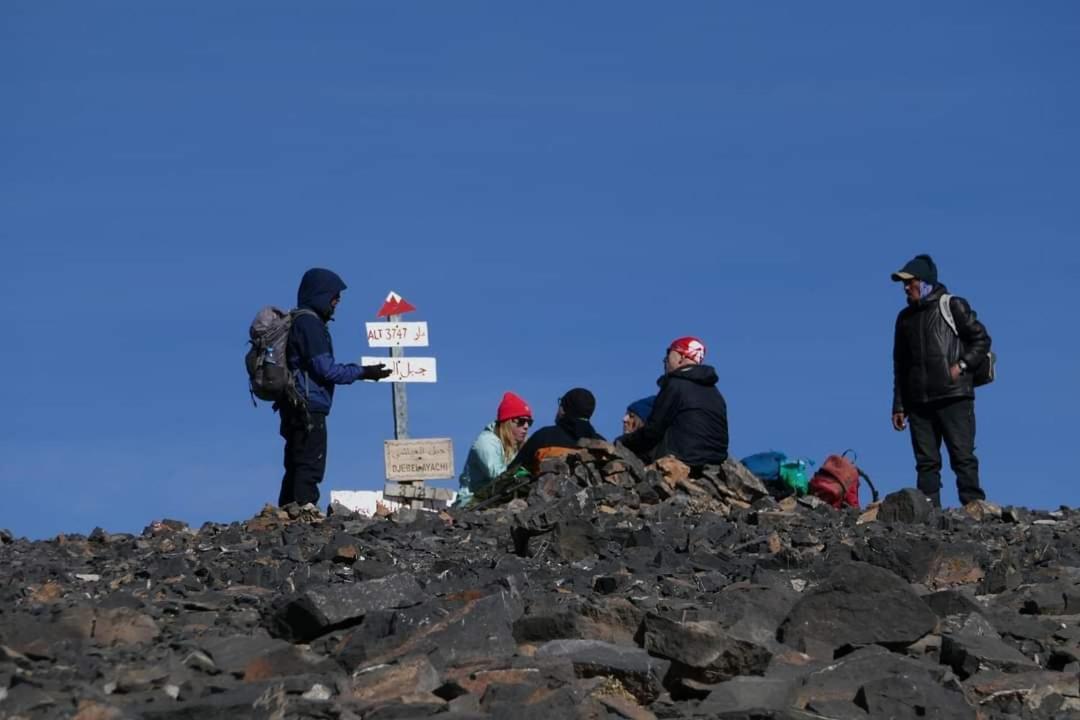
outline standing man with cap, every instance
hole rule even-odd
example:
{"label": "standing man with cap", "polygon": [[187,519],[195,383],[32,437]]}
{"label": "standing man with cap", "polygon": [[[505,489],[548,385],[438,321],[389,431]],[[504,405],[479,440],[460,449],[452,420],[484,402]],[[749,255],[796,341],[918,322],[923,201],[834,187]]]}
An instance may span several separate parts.
{"label": "standing man with cap", "polygon": [[295,317],[291,325],[286,348],[286,362],[301,401],[298,405],[282,401],[275,406],[280,415],[280,435],[285,439],[284,472],[277,505],[317,503],[319,499],[319,487],[325,473],[327,452],[327,417],[331,409],[335,386],[351,384],[361,379],[380,380],[392,374],[383,364],[362,367],[357,364],[340,364],[335,361],[332,342],[328,327],[346,285],[336,273],[328,269],[312,268],[303,275],[298,291]]}
{"label": "standing man with cap", "polygon": [[923,254],[915,257],[891,276],[893,281],[903,283],[907,303],[897,317],[893,351],[894,383],[892,423],[895,430],[902,431],[909,424],[917,471],[917,486],[937,508],[941,506],[941,443],[944,439],[962,505],[986,498],[979,481],[979,464],[975,454],[974,370],[987,358],[992,340],[966,300],[951,295],[947,301],[955,326],[955,331],[946,320],[941,304],[948,290],[939,282],[936,265],[930,256]]}
{"label": "standing man with cap", "polygon": [[590,421],[596,406],[594,394],[584,388],[574,388],[564,394],[559,400],[555,424],[538,429],[526,442],[510,465],[511,468],[523,466],[535,475],[540,462],[546,456],[557,453],[544,452],[553,449],[561,450],[578,448],[580,439],[589,439],[603,441],[603,437],[595,430]]}
{"label": "standing man with cap", "polygon": [[728,425],[726,401],[717,388],[718,377],[714,367],[703,364],[706,348],[702,341],[694,337],[682,337],[670,343],[664,358],[664,375],[657,381],[660,390],[644,426],[619,438],[622,444],[640,457],[660,458],[671,454],[695,470],[704,465],[721,465],[728,456]]}

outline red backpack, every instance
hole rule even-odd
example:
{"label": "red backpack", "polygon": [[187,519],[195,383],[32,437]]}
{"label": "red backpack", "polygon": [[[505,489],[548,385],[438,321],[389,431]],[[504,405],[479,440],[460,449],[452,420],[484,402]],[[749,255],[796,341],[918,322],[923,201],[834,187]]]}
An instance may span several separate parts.
{"label": "red backpack", "polygon": [[[878,493],[867,475],[854,464],[855,453],[849,449],[842,454],[828,456],[809,482],[809,493],[825,501],[835,508],[849,507],[860,508],[859,492],[860,488],[860,478],[865,480],[870,488],[874,502],[878,501]],[[850,452],[853,459],[846,458]]]}

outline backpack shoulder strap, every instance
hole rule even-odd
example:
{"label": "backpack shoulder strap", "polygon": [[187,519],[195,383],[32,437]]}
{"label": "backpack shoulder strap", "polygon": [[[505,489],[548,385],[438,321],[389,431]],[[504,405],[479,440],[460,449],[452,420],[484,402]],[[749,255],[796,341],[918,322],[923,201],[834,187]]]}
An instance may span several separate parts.
{"label": "backpack shoulder strap", "polygon": [[307,308],[295,308],[288,313],[294,321],[297,316],[303,315],[309,315],[313,316],[317,318],[319,317],[317,313]]}
{"label": "backpack shoulder strap", "polygon": [[959,335],[956,323],[951,310],[951,300],[953,296],[949,294],[943,294],[939,300],[939,309],[946,323],[950,328],[954,334]]}

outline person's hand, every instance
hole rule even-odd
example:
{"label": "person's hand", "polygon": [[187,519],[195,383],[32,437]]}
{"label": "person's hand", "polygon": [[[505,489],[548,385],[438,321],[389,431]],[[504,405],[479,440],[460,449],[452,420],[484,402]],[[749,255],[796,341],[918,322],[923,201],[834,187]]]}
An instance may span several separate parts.
{"label": "person's hand", "polygon": [[906,413],[902,412],[894,412],[892,415],[892,426],[897,431],[903,431],[906,427]]}
{"label": "person's hand", "polygon": [[392,375],[393,371],[387,368],[385,364],[379,363],[380,364],[362,366],[362,379],[376,381],[384,379]]}
{"label": "person's hand", "polygon": [[955,364],[950,367],[950,375],[953,382],[958,381],[963,372],[963,371],[959,364]]}

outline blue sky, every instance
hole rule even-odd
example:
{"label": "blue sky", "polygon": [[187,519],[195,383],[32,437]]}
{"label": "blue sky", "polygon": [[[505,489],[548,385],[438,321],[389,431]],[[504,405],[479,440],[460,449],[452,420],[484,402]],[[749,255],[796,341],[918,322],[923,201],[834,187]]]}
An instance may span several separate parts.
{"label": "blue sky", "polygon": [[[613,436],[627,402],[652,392],[666,342],[685,333],[703,337],[729,403],[733,456],[774,448],[817,459],[852,446],[883,492],[914,483],[909,438],[890,429],[892,327],[903,296],[888,274],[917,252],[931,252],[949,289],[968,298],[989,328],[1000,357],[999,380],[977,398],[978,450],[990,499],[1039,507],[1080,504],[1080,486],[1071,473],[1077,406],[1078,168],[1080,164],[1080,8],[1071,2],[827,3],[511,3],[49,2],[25,0],[0,6],[0,226],[6,335],[0,354],[7,410],[0,417],[0,526],[34,538],[103,528],[136,532],[155,518],[226,521],[248,517],[277,495],[282,448],[272,411],[250,406],[242,364],[248,323],[261,304],[292,304],[300,276],[310,265],[334,268],[349,284],[332,330],[340,361],[369,354],[362,329],[391,288],[406,296],[430,324],[440,383],[409,388],[413,436],[453,436],[458,465],[506,389],[522,393],[546,422],[563,390],[584,384],[598,395],[597,427]],[[329,467],[322,491],[382,487],[382,441],[392,435],[389,387],[361,385],[341,389],[330,422]],[[956,503],[953,475],[945,471],[946,502]]]}

